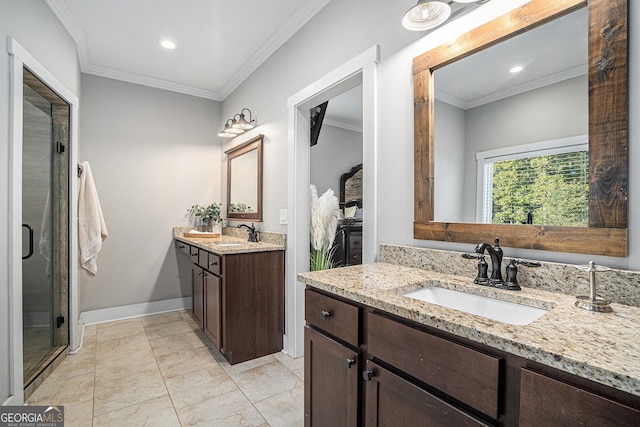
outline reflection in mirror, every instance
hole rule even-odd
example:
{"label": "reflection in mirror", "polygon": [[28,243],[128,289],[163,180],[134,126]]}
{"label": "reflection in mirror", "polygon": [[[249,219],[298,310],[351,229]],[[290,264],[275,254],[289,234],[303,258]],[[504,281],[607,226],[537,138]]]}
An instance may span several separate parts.
{"label": "reflection in mirror", "polygon": [[436,221],[586,226],[588,221],[588,45],[588,16],[586,7],[438,69],[435,73],[435,174],[434,217]]}
{"label": "reflection in mirror", "polygon": [[244,143],[225,152],[227,156],[227,218],[247,219],[262,221],[262,147],[263,135],[260,135]]}
{"label": "reflection in mirror", "polygon": [[[414,239],[475,243],[498,236],[503,246],[520,248],[614,256],[627,256],[628,85],[627,72],[627,1],[584,0],[531,1],[459,37],[415,58],[413,63],[414,87]],[[587,38],[588,61],[577,59],[573,68],[575,75],[540,89],[528,89],[491,103],[483,94],[473,96],[471,101],[461,96],[441,96],[448,89],[438,86],[436,74],[455,64],[495,46],[503,46],[503,42],[540,27],[545,30],[541,38],[557,24],[556,20],[564,21]],[[499,207],[491,197],[493,186],[481,184],[497,178],[482,170],[489,167],[498,168],[492,159],[509,161],[529,150],[561,144],[560,150],[580,144],[588,138],[588,227],[573,225],[549,225],[555,222],[534,210],[536,202],[523,207],[509,199]],[[499,71],[518,65],[531,68],[532,61],[550,55],[552,64],[563,61],[549,51],[564,38],[553,30],[550,38],[538,53],[521,64],[501,64],[498,69],[490,69],[486,86],[492,86],[492,79]],[[463,86],[477,78],[484,86],[486,77],[475,68],[452,79],[456,85]],[[554,101],[535,100],[533,96],[546,91],[557,92]],[[582,13],[588,16],[587,35],[579,21],[572,21]],[[458,125],[453,127],[440,127],[440,120],[446,115]],[[587,91],[579,68],[587,63]],[[509,105],[514,99],[532,97],[519,106]],[[586,129],[583,115],[573,113],[586,107],[588,112]],[[524,85],[514,76],[508,90]],[[509,139],[520,148],[508,150],[505,146]],[[576,98],[585,97],[586,92],[587,103],[573,104]],[[490,58],[481,61],[495,66],[500,62]],[[564,104],[568,111],[554,111],[559,104]],[[575,43],[574,50],[579,51],[585,40]],[[447,151],[453,152],[454,158],[440,156]],[[525,117],[524,121],[512,120],[515,114]],[[561,70],[553,70],[552,76],[566,74]],[[488,121],[491,116],[501,117],[499,122]],[[521,51],[536,52],[536,48],[520,48]],[[567,92],[575,92],[576,96],[568,97]],[[587,162],[585,157],[573,163]],[[451,206],[447,212],[437,210]],[[476,169],[476,161],[483,162]],[[465,147],[475,147],[467,152]]]}

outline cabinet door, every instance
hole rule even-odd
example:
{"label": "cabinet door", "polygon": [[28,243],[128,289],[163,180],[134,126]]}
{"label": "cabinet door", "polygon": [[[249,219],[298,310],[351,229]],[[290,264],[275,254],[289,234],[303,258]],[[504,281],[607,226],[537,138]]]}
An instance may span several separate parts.
{"label": "cabinet door", "polygon": [[206,335],[219,350],[222,346],[221,325],[221,279],[218,277],[206,271],[203,276],[204,290],[204,331]]}
{"label": "cabinet door", "polygon": [[362,231],[350,231],[348,238],[348,253],[349,257],[348,261],[348,265],[355,265],[362,264]]}
{"label": "cabinet door", "polygon": [[305,327],[305,367],[304,380],[305,394],[304,398],[305,426],[309,427],[342,426],[358,426],[359,376],[359,357],[358,353],[332,340],[312,329]]}
{"label": "cabinet door", "polygon": [[460,409],[442,400],[423,389],[382,368],[371,361],[367,361],[363,376],[366,380],[366,404],[365,408],[366,426],[371,427],[377,426],[412,427],[426,426],[433,427],[486,426],[490,425],[466,413]]}
{"label": "cabinet door", "polygon": [[191,267],[192,300],[192,316],[201,329],[203,328],[204,309],[203,311],[204,303],[203,276],[203,269],[194,264]]}
{"label": "cabinet door", "polygon": [[522,369],[521,376],[520,426],[526,427],[531,426],[583,426],[606,427],[614,426],[635,427],[640,426],[640,411],[577,387],[526,369]]}

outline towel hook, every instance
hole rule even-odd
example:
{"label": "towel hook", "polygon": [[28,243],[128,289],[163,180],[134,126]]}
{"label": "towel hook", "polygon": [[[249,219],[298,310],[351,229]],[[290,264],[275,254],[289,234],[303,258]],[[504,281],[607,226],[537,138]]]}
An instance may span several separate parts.
{"label": "towel hook", "polygon": [[77,166],[77,172],[78,178],[82,175],[83,171],[83,169],[81,165],[79,163]]}

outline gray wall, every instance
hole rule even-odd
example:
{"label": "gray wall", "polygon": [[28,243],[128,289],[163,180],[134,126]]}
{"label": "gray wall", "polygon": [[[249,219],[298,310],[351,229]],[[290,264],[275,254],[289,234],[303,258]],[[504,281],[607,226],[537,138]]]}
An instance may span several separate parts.
{"label": "gray wall", "polygon": [[352,167],[362,163],[362,154],[363,150],[362,139],[362,133],[352,131],[324,124],[321,129],[318,142],[315,146],[311,147],[310,182],[316,186],[319,195],[323,194],[330,187],[334,192],[339,199],[340,193],[340,178],[343,173],[349,172]]}
{"label": "gray wall", "polygon": [[0,38],[2,45],[0,57],[0,117],[1,128],[0,139],[0,170],[6,171],[0,175],[0,206],[6,207],[0,210],[0,243],[0,260],[6,260],[0,263],[0,342],[4,344],[0,346],[0,403],[8,397],[9,387],[9,356],[11,349],[5,344],[9,339],[8,303],[9,299],[8,258],[8,212],[9,196],[9,158],[9,134],[7,126],[9,122],[9,57],[6,52],[6,37],[13,37],[73,93],[80,95],[80,74],[75,44],[45,4],[39,0],[0,0]]}
{"label": "gray wall", "polygon": [[91,279],[80,273],[80,312],[91,310],[191,296],[191,289],[179,286],[177,265],[172,236],[172,226],[188,225],[187,209],[194,204],[205,204],[221,201],[221,148],[216,135],[221,127],[219,102],[83,74],[80,122],[80,142],[79,161],[89,161],[94,176],[109,234],[98,257],[98,275]]}
{"label": "gray wall", "polygon": [[[366,20],[354,21],[350,18],[362,14],[361,2],[354,0],[345,0],[329,4],[224,101],[224,117],[249,104],[260,118],[258,131],[270,136],[277,143],[265,150],[265,172],[269,171],[265,179],[265,230],[287,231],[285,227],[278,224],[277,210],[287,205],[287,195],[282,189],[287,187],[287,135],[288,123],[286,103],[289,97],[375,44],[380,46],[381,57],[378,69],[377,99],[378,137],[377,157],[378,161],[378,242],[467,251],[472,245],[413,240],[413,95],[412,64],[413,58],[492,18],[510,8],[518,6],[524,1],[495,0],[456,21],[421,38],[419,33],[410,33],[401,27],[398,9],[409,8],[413,2],[408,1],[402,7],[396,2],[377,0],[368,3]],[[623,268],[640,269],[640,224],[633,224],[633,218],[640,218],[640,187],[629,185],[630,253],[629,258],[593,257],[584,255],[508,249],[508,255],[537,259],[585,264],[592,258],[603,264]],[[637,82],[630,78],[630,164],[640,162],[640,139],[640,123],[634,123],[633,118],[640,115],[640,95]],[[634,23],[640,23],[640,17],[635,4],[630,4],[630,77],[640,73],[640,66],[636,57],[640,55],[640,37],[634,37]],[[630,183],[640,182],[640,172],[630,168]]]}
{"label": "gray wall", "polygon": [[466,125],[466,111],[462,109],[440,101],[436,100],[434,110],[436,126],[434,130],[435,148],[437,155],[438,161],[434,166],[434,180],[439,184],[434,195],[434,204],[435,208],[434,217],[435,221],[465,221],[462,214],[463,204],[464,188],[465,168],[465,146],[467,138]]}

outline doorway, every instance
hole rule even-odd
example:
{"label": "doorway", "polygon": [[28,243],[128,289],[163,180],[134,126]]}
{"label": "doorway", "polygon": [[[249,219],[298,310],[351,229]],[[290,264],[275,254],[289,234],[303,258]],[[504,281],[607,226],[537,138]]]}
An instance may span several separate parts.
{"label": "doorway", "polygon": [[69,181],[70,105],[27,69],[23,68],[22,207],[22,295],[23,385],[26,390],[56,358],[62,354],[69,344]]}
{"label": "doorway", "polygon": [[363,264],[375,261],[377,249],[377,205],[376,196],[377,174],[377,129],[376,120],[377,102],[376,95],[377,65],[379,58],[379,47],[375,45],[292,96],[288,100],[289,118],[288,181],[287,265],[285,298],[286,316],[284,351],[294,357],[303,356],[304,340],[304,285],[297,281],[297,273],[309,271],[309,240],[310,130],[310,109],[357,86],[362,84],[362,143],[363,185],[363,207],[367,220],[363,224],[363,235],[367,236],[363,243],[362,252]]}

